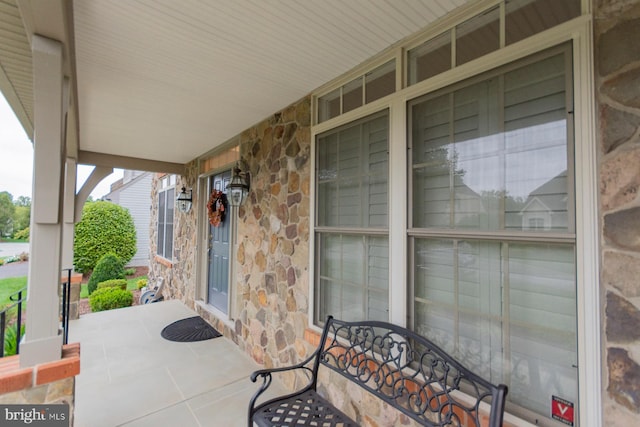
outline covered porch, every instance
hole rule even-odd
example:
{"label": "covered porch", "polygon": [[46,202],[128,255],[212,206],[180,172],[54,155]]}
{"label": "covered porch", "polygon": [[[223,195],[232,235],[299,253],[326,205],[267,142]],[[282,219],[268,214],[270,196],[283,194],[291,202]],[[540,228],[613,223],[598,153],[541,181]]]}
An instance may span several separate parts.
{"label": "covered porch", "polygon": [[[225,336],[204,341],[188,343],[171,342],[161,337],[160,333],[163,328],[174,321],[193,316],[194,312],[179,301],[173,300],[151,304],[84,315],[70,324],[70,340],[81,344],[81,373],[76,378],[75,427],[112,427],[116,426],[139,427],[160,425],[190,427],[223,426],[245,426],[248,401],[258,386],[249,380],[250,373],[261,367]],[[276,393],[285,391],[275,382],[272,387]]]}

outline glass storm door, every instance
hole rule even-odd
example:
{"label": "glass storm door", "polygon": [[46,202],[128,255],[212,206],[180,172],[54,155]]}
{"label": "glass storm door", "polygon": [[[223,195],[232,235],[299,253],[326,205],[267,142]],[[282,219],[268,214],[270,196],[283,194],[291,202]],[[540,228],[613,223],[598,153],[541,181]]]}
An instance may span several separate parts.
{"label": "glass storm door", "polygon": [[[230,244],[229,246],[231,213],[228,203],[225,207],[225,215],[224,219],[217,227],[209,224],[208,249],[208,303],[224,313],[228,313],[229,266]],[[217,190],[224,192],[231,178],[231,171],[227,171],[210,177],[210,191]]]}

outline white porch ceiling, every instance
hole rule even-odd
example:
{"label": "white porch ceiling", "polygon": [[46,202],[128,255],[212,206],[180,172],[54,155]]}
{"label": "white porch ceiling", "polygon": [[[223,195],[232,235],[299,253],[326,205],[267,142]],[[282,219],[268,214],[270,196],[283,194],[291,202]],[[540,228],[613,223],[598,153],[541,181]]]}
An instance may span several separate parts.
{"label": "white porch ceiling", "polygon": [[[79,150],[168,162],[185,163],[207,152],[278,110],[298,100],[323,84],[339,76],[393,44],[430,24],[468,0],[234,0],[140,0],[132,1],[76,0],[72,2],[73,23],[69,45],[75,58],[76,107]],[[0,0],[0,3],[27,5],[36,12],[41,0]],[[0,49],[8,43],[4,37],[0,41]]]}

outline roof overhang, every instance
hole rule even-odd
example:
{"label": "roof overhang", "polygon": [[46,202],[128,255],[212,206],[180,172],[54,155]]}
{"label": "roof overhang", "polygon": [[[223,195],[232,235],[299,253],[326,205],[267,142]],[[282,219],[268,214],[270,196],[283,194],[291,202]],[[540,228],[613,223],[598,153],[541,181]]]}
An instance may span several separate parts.
{"label": "roof overhang", "polygon": [[99,0],[7,0],[1,7],[0,27],[9,36],[0,38],[0,87],[29,136],[33,137],[33,98],[29,40],[33,33],[61,41],[64,46],[65,73],[71,86],[67,120],[67,154],[81,163],[132,169],[175,171],[182,165],[227,142],[241,132],[442,17],[468,0],[410,0],[390,2],[371,0],[331,0],[302,2],[295,0],[283,0],[276,2],[168,0],[109,1]]}

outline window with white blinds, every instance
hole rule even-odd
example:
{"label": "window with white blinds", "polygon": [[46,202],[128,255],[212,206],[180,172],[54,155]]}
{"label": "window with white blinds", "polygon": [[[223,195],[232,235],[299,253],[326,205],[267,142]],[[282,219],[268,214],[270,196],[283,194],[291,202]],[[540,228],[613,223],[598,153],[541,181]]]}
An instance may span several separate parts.
{"label": "window with white blinds", "polygon": [[552,395],[578,403],[577,365],[575,231],[572,153],[573,149],[571,113],[572,106],[571,47],[562,46],[410,102],[410,180],[412,193],[409,234],[411,247],[412,324],[415,330],[443,347],[471,369],[494,382],[505,382],[509,387],[508,399],[514,412],[543,425],[554,425],[548,410]]}
{"label": "window with white blinds", "polygon": [[175,201],[175,176],[162,178],[161,183],[162,188],[158,193],[158,214],[157,231],[158,235],[157,240],[157,254],[162,257],[170,260],[172,259],[173,237],[173,225]]}
{"label": "window with white blinds", "polygon": [[316,151],[316,260],[316,322],[321,323],[330,314],[345,320],[388,319],[388,143],[389,125],[388,112],[385,111],[317,136]]}

